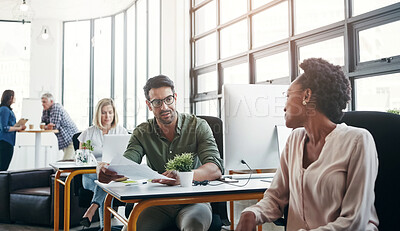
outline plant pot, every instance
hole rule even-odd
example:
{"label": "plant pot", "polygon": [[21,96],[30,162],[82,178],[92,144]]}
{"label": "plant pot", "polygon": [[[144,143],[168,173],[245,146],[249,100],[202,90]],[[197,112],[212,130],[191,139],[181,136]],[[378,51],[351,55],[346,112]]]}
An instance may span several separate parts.
{"label": "plant pot", "polygon": [[193,171],[187,172],[179,172],[178,170],[177,175],[178,173],[178,177],[180,181],[181,186],[184,187],[191,187],[192,185],[194,172]]}
{"label": "plant pot", "polygon": [[89,159],[92,155],[91,156],[91,151],[87,149],[79,149],[75,151],[75,163],[80,166],[84,165],[88,165],[89,163]]}

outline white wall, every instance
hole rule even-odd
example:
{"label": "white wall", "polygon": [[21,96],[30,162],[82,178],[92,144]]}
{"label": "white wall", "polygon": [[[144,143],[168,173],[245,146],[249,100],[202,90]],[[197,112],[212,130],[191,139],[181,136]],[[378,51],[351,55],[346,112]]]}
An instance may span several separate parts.
{"label": "white wall", "polygon": [[[62,22],[56,20],[36,19],[32,21],[31,28],[31,48],[30,81],[30,98],[40,98],[41,94],[48,92],[53,94],[57,102],[60,102],[61,96],[61,79],[62,69],[61,71],[62,63]],[[40,35],[43,25],[48,27],[50,36],[47,40],[43,40]]]}

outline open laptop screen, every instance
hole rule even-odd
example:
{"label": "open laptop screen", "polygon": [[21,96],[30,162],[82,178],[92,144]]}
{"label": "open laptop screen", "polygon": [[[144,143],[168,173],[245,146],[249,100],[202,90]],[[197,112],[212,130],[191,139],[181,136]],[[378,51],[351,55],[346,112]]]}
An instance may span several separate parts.
{"label": "open laptop screen", "polygon": [[129,140],[131,136],[130,134],[113,134],[111,135],[108,134],[104,135],[103,149],[102,156],[102,161],[105,162],[110,163],[113,158],[118,155],[118,156],[123,155],[126,149],[129,142]]}

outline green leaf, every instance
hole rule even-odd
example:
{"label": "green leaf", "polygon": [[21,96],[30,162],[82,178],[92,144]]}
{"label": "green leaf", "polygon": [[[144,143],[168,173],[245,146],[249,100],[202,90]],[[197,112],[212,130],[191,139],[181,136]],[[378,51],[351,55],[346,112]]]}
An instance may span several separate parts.
{"label": "green leaf", "polygon": [[189,172],[192,170],[193,166],[193,161],[194,163],[193,157],[193,153],[183,153],[180,155],[176,154],[174,158],[168,161],[165,167],[166,167],[166,170],[174,170],[182,172]]}

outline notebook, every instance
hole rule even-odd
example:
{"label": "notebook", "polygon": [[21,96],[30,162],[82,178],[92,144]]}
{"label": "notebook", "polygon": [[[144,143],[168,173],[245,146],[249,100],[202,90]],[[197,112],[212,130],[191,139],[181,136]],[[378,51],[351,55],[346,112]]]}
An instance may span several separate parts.
{"label": "notebook", "polygon": [[131,136],[130,134],[115,134],[109,135],[111,134],[105,134],[104,137],[103,145],[102,160],[104,162],[110,163],[112,159],[116,156],[122,156],[125,151],[129,142],[129,140]]}

